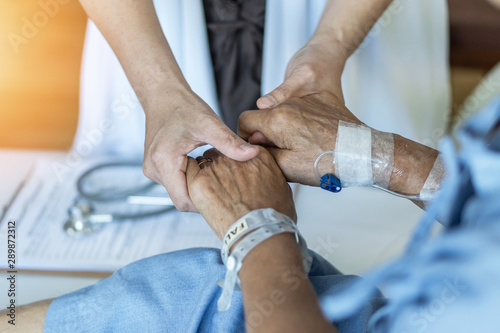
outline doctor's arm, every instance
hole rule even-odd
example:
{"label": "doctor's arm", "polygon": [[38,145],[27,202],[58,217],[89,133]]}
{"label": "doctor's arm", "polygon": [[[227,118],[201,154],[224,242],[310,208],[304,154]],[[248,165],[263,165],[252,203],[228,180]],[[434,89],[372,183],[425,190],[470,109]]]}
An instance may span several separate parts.
{"label": "doctor's arm", "polygon": [[242,161],[250,159],[257,154],[257,150],[245,142],[227,128],[213,110],[191,90],[180,69],[159,24],[152,0],[80,0],[88,16],[95,23],[110,45],[117,56],[146,113],[146,127],[145,150],[143,169],[146,176],[165,186],[178,209],[184,211],[195,209],[188,195],[185,172],[187,163],[187,154],[197,147],[207,143],[212,145],[231,158]]}
{"label": "doctor's arm", "polygon": [[292,97],[301,97],[313,93],[325,91],[335,94],[343,104],[343,96],[341,84],[341,76],[347,60],[359,46],[375,23],[393,0],[362,0],[358,1],[340,0],[328,0],[323,11],[322,16],[315,32],[307,44],[294,55],[290,61],[287,68],[284,82],[274,90],[257,101],[257,105],[261,109],[269,108],[277,105]]}

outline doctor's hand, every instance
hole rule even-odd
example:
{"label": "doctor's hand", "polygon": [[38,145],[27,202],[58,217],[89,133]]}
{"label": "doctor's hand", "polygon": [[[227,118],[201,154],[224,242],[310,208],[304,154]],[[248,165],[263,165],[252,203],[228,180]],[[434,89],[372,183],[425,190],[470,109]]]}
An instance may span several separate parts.
{"label": "doctor's hand", "polygon": [[[275,108],[264,110],[246,111],[239,117],[239,134],[251,143],[265,145],[274,157],[288,181],[315,186],[319,186],[319,181],[314,175],[313,165],[317,157],[323,152],[332,150],[335,146],[338,125],[340,120],[355,124],[362,125],[361,121],[354,116],[344,105],[342,100],[333,94],[324,92],[317,94],[313,94],[300,98],[291,98]],[[327,163],[328,158],[323,158],[320,164],[320,171],[331,172],[331,160]]]}
{"label": "doctor's hand", "polygon": [[290,217],[296,221],[296,214],[291,190],[280,169],[269,152],[259,146],[259,154],[254,158],[246,162],[240,162],[230,159],[214,149],[209,150],[195,160],[189,157],[186,171],[189,194],[196,207],[219,238],[222,239],[227,229],[240,218],[253,210],[265,208],[272,208]]}
{"label": "doctor's hand", "polygon": [[246,161],[256,156],[259,152],[257,148],[244,141],[227,127],[208,105],[195,94],[191,92],[182,91],[174,93],[165,94],[156,101],[147,105],[145,151],[143,167],[144,174],[149,178],[163,185],[169,194],[178,210],[183,211],[197,211],[189,196],[186,181],[186,171],[188,164],[187,154],[196,148],[205,144],[210,144],[230,158],[240,161]]}
{"label": "doctor's hand", "polygon": [[341,75],[347,58],[345,52],[341,48],[334,46],[327,47],[330,42],[321,37],[315,36],[301,49],[292,57],[287,67],[284,82],[274,90],[257,100],[257,105],[259,109],[266,109],[274,107],[293,97],[302,97],[307,95],[324,91],[329,92],[337,96],[337,98],[343,103],[343,95],[341,85]]}

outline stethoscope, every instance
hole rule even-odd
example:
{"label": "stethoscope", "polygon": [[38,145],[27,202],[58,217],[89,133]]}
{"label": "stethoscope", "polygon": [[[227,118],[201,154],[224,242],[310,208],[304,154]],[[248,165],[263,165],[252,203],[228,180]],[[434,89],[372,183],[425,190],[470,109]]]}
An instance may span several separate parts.
{"label": "stethoscope", "polygon": [[[109,163],[103,163],[92,167],[79,176],[76,185],[79,197],[68,210],[68,220],[64,223],[63,228],[66,233],[71,236],[81,236],[94,234],[110,223],[131,219],[141,219],[167,213],[176,209],[170,197],[166,196],[148,196],[139,194],[147,192],[158,184],[152,181],[147,181],[145,184],[124,190],[114,191],[105,191],[93,193],[85,189],[85,185],[94,174],[105,169],[125,167],[141,167],[143,163],[137,162],[113,162]],[[108,203],[110,202],[125,202],[129,205],[144,205],[163,206],[164,208],[129,214],[103,213],[96,212],[95,203]]]}

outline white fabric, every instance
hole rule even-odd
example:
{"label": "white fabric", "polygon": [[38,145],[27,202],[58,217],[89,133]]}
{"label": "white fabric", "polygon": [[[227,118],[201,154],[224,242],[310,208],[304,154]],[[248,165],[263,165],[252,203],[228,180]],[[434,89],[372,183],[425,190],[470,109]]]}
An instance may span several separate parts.
{"label": "white fabric", "polygon": [[[445,0],[396,0],[372,31],[359,50],[349,60],[343,79],[344,90],[347,106],[366,124],[381,130],[398,133],[433,146],[445,130],[450,96],[448,83],[447,48],[447,10]],[[96,27],[89,21],[82,64],[80,120],[73,147],[91,142],[94,147],[93,154],[132,154],[142,155],[144,140],[144,114],[130,85],[113,52]],[[218,113],[218,106],[202,4],[202,0],[156,0],[155,5],[160,22],[179,65],[192,89]],[[312,34],[319,19],[325,0],[267,0],[262,85],[263,94],[271,91],[283,81],[286,65],[295,52],[303,46]],[[104,131],[102,140],[90,140],[88,135],[103,127],[102,122],[111,122],[114,126]]]}
{"label": "white fabric", "polygon": [[367,125],[383,131],[396,133],[436,148],[439,139],[445,134],[451,101],[448,55],[448,22],[446,2],[441,0],[396,0],[381,18],[355,54],[350,59],[344,73],[343,82],[347,106]]}

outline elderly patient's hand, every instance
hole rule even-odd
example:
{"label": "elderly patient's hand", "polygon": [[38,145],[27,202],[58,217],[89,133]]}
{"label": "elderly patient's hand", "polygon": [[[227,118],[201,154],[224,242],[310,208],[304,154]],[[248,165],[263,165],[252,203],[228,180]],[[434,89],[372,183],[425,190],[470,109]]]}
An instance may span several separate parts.
{"label": "elderly patient's hand", "polygon": [[361,125],[363,123],[353,115],[335,95],[324,92],[297,98],[291,98],[275,108],[266,110],[246,111],[239,118],[239,134],[251,143],[264,145],[268,147],[278,147],[268,149],[275,158],[286,177],[289,181],[318,186],[320,181],[314,177],[313,165],[316,159],[322,152],[334,149],[339,120]]}
{"label": "elderly patient's hand", "polygon": [[193,203],[209,224],[219,238],[222,238],[227,229],[241,217],[253,210],[264,208],[272,208],[296,220],[296,215],[291,190],[280,169],[269,152],[259,146],[260,152],[256,157],[246,162],[239,162],[226,157],[214,149],[205,152],[204,157],[199,157],[196,162],[192,157],[188,159],[187,176],[188,190]]}

